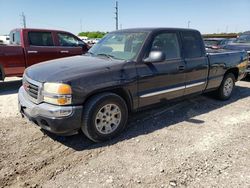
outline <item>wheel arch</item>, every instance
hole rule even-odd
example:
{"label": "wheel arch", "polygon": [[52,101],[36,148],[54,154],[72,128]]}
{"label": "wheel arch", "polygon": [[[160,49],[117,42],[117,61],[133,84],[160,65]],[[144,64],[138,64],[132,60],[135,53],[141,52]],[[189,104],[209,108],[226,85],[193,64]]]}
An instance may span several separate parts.
{"label": "wheel arch", "polygon": [[91,98],[94,96],[99,94],[108,92],[116,94],[122,98],[123,99],[124,99],[127,105],[128,109],[129,112],[133,111],[134,107],[133,109],[133,102],[132,97],[129,91],[128,90],[121,87],[117,87],[113,88],[110,88],[100,89],[92,92],[88,95],[87,96],[84,101],[84,104],[83,105]]}
{"label": "wheel arch", "polygon": [[239,74],[239,69],[236,67],[234,67],[229,69],[225,72],[224,76],[228,74],[228,73],[232,73],[234,75],[235,79],[235,81],[237,81]]}

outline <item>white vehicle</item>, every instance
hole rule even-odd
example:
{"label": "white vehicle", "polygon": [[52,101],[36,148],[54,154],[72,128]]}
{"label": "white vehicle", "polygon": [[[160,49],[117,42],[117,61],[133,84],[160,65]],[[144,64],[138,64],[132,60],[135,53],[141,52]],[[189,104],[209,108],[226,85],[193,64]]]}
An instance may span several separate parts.
{"label": "white vehicle", "polygon": [[78,36],[78,38],[80,38],[83,42],[88,43],[88,37],[84,36]]}
{"label": "white vehicle", "polygon": [[0,44],[5,44],[5,45],[9,44],[9,41],[10,39],[8,35],[3,35],[1,36],[0,37],[0,42],[1,40]]}
{"label": "white vehicle", "polygon": [[95,44],[99,42],[100,38],[96,38],[94,39],[93,40],[94,45]]}
{"label": "white vehicle", "polygon": [[89,40],[88,38],[88,43],[93,44],[95,44],[99,42],[100,38],[90,38]]}

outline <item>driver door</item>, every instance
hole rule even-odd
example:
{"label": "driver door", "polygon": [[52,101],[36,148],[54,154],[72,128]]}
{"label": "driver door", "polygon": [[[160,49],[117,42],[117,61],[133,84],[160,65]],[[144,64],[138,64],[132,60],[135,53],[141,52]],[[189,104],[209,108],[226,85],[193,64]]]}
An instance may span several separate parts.
{"label": "driver door", "polygon": [[139,77],[138,80],[139,107],[141,107],[152,104],[157,103],[175,98],[180,97],[184,95],[185,87],[185,62],[181,56],[180,39],[178,32],[169,32],[164,32],[156,33],[151,43],[151,50],[160,50],[164,52],[166,56],[165,60],[161,62],[144,63],[144,62],[137,64],[137,69]]}

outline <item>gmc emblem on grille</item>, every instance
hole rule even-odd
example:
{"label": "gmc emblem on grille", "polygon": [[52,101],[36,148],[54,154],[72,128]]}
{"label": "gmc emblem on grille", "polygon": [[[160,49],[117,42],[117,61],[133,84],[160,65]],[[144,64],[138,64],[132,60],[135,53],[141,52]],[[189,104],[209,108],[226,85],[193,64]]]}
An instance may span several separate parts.
{"label": "gmc emblem on grille", "polygon": [[24,81],[23,86],[26,91],[29,90],[29,85],[26,81],[25,83]]}

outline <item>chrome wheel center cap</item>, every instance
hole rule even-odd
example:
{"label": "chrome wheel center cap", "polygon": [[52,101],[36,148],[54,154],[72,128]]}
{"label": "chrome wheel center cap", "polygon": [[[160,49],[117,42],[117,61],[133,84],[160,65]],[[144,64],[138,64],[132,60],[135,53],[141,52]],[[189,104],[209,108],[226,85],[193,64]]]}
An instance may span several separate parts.
{"label": "chrome wheel center cap", "polygon": [[106,117],[106,121],[109,122],[111,121],[111,117]]}

